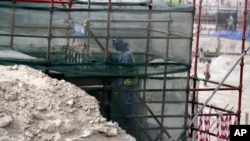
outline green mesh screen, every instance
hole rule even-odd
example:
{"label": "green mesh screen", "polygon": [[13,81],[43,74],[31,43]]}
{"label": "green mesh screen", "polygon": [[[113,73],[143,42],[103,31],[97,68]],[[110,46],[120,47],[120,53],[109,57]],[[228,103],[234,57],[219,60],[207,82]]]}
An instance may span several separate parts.
{"label": "green mesh screen", "polygon": [[[156,139],[160,136],[161,140],[169,140],[176,139],[184,130],[187,114],[187,108],[188,71],[191,66],[191,53],[193,30],[194,7],[178,6],[156,5],[150,10],[146,3],[133,4],[129,3],[114,4],[109,11],[106,3],[94,3],[90,6],[83,3],[73,4],[71,9],[66,5],[55,4],[52,9],[49,4],[33,3],[22,3],[0,2],[0,36],[1,40],[0,45],[0,64],[24,64],[38,69],[54,71],[68,75],[95,77],[104,77],[112,80],[117,77],[136,77],[140,80],[137,87],[132,89],[137,93],[133,96],[136,104],[135,109],[129,118],[137,130],[131,133],[139,140],[147,141]],[[133,53],[136,61],[132,64],[126,64],[109,61],[110,54],[118,54],[111,46],[111,38],[122,38],[129,46],[130,51]],[[117,118],[121,126],[125,117],[118,116],[112,111],[122,103],[117,102],[110,105],[111,119]],[[124,67],[133,67],[135,71],[126,74],[115,71]],[[116,98],[111,95],[109,100]]]}
{"label": "green mesh screen", "polygon": [[[22,59],[30,59],[41,62],[52,65],[50,69],[57,70],[55,65],[63,65],[67,64],[74,65],[85,65],[85,69],[77,68],[74,73],[84,73],[96,75],[105,73],[100,75],[108,75],[115,74],[107,69],[102,69],[107,67],[108,56],[113,51],[111,47],[111,39],[116,37],[123,38],[129,45],[131,51],[136,57],[136,66],[140,70],[145,66],[150,67],[159,63],[171,66],[168,70],[169,72],[186,71],[190,66],[190,59],[189,55],[192,36],[192,9],[184,7],[155,10],[148,10],[147,7],[134,7],[124,8],[120,6],[114,7],[108,13],[105,6],[96,6],[89,10],[85,7],[81,5],[81,11],[65,9],[59,5],[52,10],[46,5],[42,4],[38,5],[16,4],[16,9],[7,3],[3,3],[1,10],[1,37],[3,41],[0,46],[9,49],[23,53],[30,56]],[[137,71],[144,75],[157,74],[164,74],[165,70],[157,70],[157,72],[152,69],[146,73],[143,71]],[[21,59],[10,56],[10,58],[2,58],[12,60]],[[150,62],[155,59],[159,59],[161,62],[153,63]],[[119,66],[119,64],[114,64],[110,63],[109,65]],[[75,32],[82,32],[82,35],[77,33]],[[98,68],[104,70],[100,72]]]}
{"label": "green mesh screen", "polygon": [[[247,16],[247,24],[250,24],[250,16],[248,13]],[[247,12],[249,13],[249,11]]]}

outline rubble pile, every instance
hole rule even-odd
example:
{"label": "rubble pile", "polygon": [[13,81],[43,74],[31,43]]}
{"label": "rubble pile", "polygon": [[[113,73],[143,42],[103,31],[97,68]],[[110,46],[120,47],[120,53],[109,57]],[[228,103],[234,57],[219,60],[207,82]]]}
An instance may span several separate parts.
{"label": "rubble pile", "polygon": [[135,139],[120,128],[116,122],[108,121],[100,114],[98,102],[95,98],[87,94],[87,93],[76,86],[63,80],[54,79],[39,71],[23,65],[13,66],[0,66],[0,141],[18,140],[19,141],[115,141],[119,140],[126,141],[134,141]]}

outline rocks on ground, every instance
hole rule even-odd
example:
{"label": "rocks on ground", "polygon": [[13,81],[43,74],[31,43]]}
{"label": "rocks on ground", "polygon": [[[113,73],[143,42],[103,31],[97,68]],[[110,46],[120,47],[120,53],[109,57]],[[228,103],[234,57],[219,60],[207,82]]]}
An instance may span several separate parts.
{"label": "rocks on ground", "polygon": [[120,128],[116,122],[108,121],[100,114],[98,102],[95,98],[87,94],[87,93],[76,86],[63,80],[53,79],[39,71],[23,65],[13,66],[0,66],[0,141],[8,141],[12,140],[19,141],[92,141],[115,141],[119,140],[126,141],[134,141],[135,139]]}

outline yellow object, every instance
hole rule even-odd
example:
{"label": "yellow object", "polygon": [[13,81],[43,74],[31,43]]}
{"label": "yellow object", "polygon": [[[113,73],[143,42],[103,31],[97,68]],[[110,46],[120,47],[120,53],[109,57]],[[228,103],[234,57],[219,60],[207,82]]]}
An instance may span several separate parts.
{"label": "yellow object", "polygon": [[170,0],[171,4],[175,4],[176,5],[180,4],[180,0]]}
{"label": "yellow object", "polygon": [[86,18],[83,22],[83,25],[86,26],[84,27],[89,26],[89,20],[87,19]]}
{"label": "yellow object", "polygon": [[200,51],[199,54],[199,58],[204,58],[205,56],[205,52],[204,51]]}
{"label": "yellow object", "polygon": [[138,84],[138,78],[134,77],[136,78],[128,78],[124,79],[124,83],[123,81],[124,85],[134,85]]}

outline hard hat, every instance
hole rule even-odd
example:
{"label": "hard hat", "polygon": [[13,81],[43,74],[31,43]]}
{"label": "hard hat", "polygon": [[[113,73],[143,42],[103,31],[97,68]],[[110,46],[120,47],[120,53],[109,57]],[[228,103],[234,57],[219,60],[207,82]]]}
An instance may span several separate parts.
{"label": "hard hat", "polygon": [[122,44],[124,43],[123,40],[124,39],[118,38],[113,38],[112,41],[112,47],[116,48]]}

